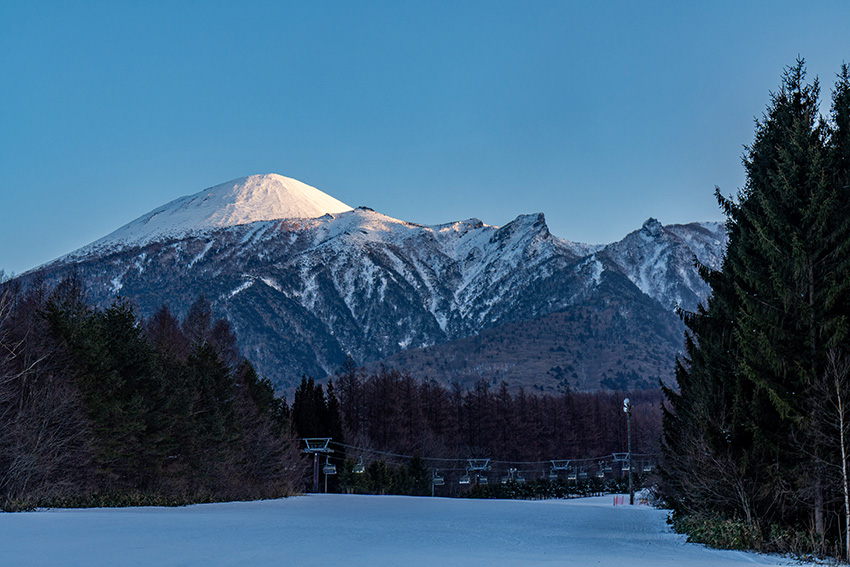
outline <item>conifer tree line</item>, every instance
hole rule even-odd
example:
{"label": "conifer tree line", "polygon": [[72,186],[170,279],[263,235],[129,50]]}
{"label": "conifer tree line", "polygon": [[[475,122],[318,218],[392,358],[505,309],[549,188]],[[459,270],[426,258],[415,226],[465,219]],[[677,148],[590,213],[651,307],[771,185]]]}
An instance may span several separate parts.
{"label": "conifer tree line", "polygon": [[[627,444],[626,417],[622,410],[623,396],[630,395],[633,404],[632,427],[634,453],[657,453],[660,434],[660,391],[575,393],[566,392],[556,395],[527,393],[522,389],[512,393],[504,382],[494,386],[481,379],[469,390],[457,385],[446,386],[430,379],[420,379],[407,372],[383,367],[369,375],[348,359],[325,388],[304,376],[295,392],[291,410],[293,428],[299,437],[330,437],[336,442],[369,451],[379,451],[411,456],[454,459],[481,458],[519,462],[538,462],[553,459],[577,459],[610,455],[615,452],[625,452]],[[333,457],[338,462],[347,455],[341,452]]]}
{"label": "conifer tree line", "polygon": [[296,444],[290,440],[288,410],[285,400],[275,397],[271,382],[259,377],[249,362],[239,359],[229,323],[212,318],[209,302],[200,297],[180,322],[164,306],[148,320],[140,321],[126,302],[119,300],[104,309],[94,309],[85,302],[80,281],[72,276],[50,290],[37,281],[23,290],[13,281],[0,288],[0,506],[10,511],[44,505],[75,505],[180,504],[188,502],[282,496],[300,488],[301,466]]}
{"label": "conifer tree line", "polygon": [[807,81],[803,60],[788,68],[763,117],[756,122],[754,141],[745,151],[746,184],[733,199],[715,193],[727,217],[728,246],[720,270],[699,269],[712,290],[710,298],[694,312],[682,314],[687,327],[685,355],[676,366],[677,390],[665,389],[666,404],[663,416],[663,491],[679,526],[698,540],[726,546],[828,553],[850,559],[850,499],[847,474],[850,388],[850,74],[843,64],[833,88],[829,116],[821,117],[819,81]]}
{"label": "conifer tree line", "polygon": [[[505,383],[496,387],[483,380],[468,390],[386,368],[369,375],[348,360],[325,387],[304,376],[291,405],[238,354],[234,335],[227,321],[213,318],[209,302],[200,297],[180,321],[164,306],[148,319],[140,320],[126,301],[119,299],[103,310],[86,303],[83,282],[73,275],[50,289],[37,278],[24,288],[15,280],[0,285],[0,507],[8,511],[43,506],[166,504],[282,496],[310,488],[312,459],[300,453],[300,438],[325,437],[366,449],[424,456],[464,459],[474,457],[527,461],[607,455],[625,450],[626,435],[621,393],[543,395],[509,391]],[[357,490],[427,494],[431,471],[419,460],[408,463],[381,459],[367,461],[369,484]],[[660,431],[659,392],[632,393],[634,443],[637,451],[655,452]],[[344,449],[334,456],[338,463],[346,458]],[[367,477],[349,475],[352,485]],[[330,489],[341,489],[335,477]]]}

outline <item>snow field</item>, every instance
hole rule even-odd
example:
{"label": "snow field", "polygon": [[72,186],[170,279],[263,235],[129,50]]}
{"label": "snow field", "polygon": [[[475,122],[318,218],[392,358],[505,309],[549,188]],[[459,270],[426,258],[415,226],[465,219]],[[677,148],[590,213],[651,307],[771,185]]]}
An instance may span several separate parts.
{"label": "snow field", "polygon": [[685,542],[683,537],[671,532],[665,522],[666,512],[643,506],[613,506],[612,496],[570,500],[516,501],[345,495],[308,495],[279,500],[198,505],[181,508],[141,508],[37,511],[33,513],[0,514],[0,565],[52,567],[95,565],[131,566],[347,566],[481,566],[494,567],[522,565],[665,567],[729,567],[741,565],[800,565],[784,558],[738,552],[714,550]]}

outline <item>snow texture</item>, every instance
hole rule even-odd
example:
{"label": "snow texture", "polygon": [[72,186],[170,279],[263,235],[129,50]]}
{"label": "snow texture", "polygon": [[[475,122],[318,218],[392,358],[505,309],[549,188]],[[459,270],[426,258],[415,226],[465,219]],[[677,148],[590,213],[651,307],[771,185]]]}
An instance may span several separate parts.
{"label": "snow texture", "polygon": [[205,189],[195,194],[179,198],[148,213],[84,248],[75,252],[75,256],[99,250],[143,245],[151,242],[197,234],[206,230],[243,225],[259,221],[301,218],[312,218],[353,210],[349,206],[315,188],[296,180],[275,174],[264,174],[241,178]]}
{"label": "snow texture", "polygon": [[665,567],[728,567],[750,565],[803,565],[781,557],[710,549],[683,541],[685,537],[672,533],[665,522],[666,512],[643,506],[613,506],[612,496],[570,500],[514,501],[343,495],[310,495],[280,500],[199,505],[180,508],[141,508],[38,511],[34,513],[0,514],[0,561],[3,565],[53,567],[92,565],[151,566],[165,567],[190,565],[217,566],[387,566],[421,567],[454,565],[496,567],[522,565]]}
{"label": "snow texture", "polygon": [[[134,301],[142,315],[150,315],[165,302],[179,313],[189,307],[171,303],[201,294],[214,299],[217,315],[227,317],[259,371],[283,387],[292,376],[331,374],[348,354],[359,363],[380,360],[403,349],[425,347],[477,334],[488,327],[528,320],[574,307],[593,297],[630,292],[617,283],[622,275],[669,313],[678,306],[691,311],[710,291],[695,269],[693,259],[713,269],[719,267],[725,242],[723,226],[715,222],[665,226],[653,218],[619,242],[594,246],[552,236],[542,213],[525,214],[499,228],[474,218],[430,227],[395,219],[365,207],[354,209],[307,185],[272,173],[234,180],[162,206],[111,234],[44,267],[59,275],[67,265],[87,272],[90,297],[100,305],[108,305],[118,293]],[[293,342],[306,346],[297,357],[283,351]]]}

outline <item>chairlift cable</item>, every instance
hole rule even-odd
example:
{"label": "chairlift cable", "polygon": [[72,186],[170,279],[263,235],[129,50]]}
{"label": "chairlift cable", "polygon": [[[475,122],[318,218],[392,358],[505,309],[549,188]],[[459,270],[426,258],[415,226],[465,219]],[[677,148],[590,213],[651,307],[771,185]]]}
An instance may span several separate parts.
{"label": "chairlift cable", "polygon": [[[331,440],[329,444],[351,450],[355,452],[373,454],[393,457],[405,459],[412,459],[416,457],[410,455],[356,446]],[[540,466],[552,463],[553,459],[544,459],[546,460],[527,461],[488,460],[492,465],[503,465]],[[615,460],[613,452],[602,456],[580,458],[576,459],[554,459],[555,462],[560,462],[569,461],[570,463],[583,464],[602,460],[606,461],[610,459]],[[425,457],[419,456],[420,460],[447,463],[466,463],[470,460],[467,458],[447,457]],[[658,455],[654,453],[633,453],[631,455],[633,459],[644,459],[657,461]],[[456,469],[450,469],[446,467],[440,467],[444,470],[466,470],[466,468]],[[342,459],[335,456],[334,459]]]}

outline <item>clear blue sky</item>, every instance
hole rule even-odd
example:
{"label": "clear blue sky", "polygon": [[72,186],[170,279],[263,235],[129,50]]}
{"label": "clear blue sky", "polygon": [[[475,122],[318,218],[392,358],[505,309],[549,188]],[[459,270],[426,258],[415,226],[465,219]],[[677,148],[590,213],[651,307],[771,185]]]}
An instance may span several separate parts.
{"label": "clear blue sky", "polygon": [[304,181],[353,206],[365,205],[397,218],[429,225],[472,217],[500,226],[522,213],[543,211],[554,235],[596,244],[618,240],[652,215],[665,223],[721,219],[712,194],[715,184],[730,195],[744,183],[740,157],[786,66],[804,56],[811,76],[819,75],[826,101],[841,61],[850,61],[850,2],[542,2],[349,2],[48,2],[8,0],[0,3],[0,269],[19,273],[89,243],[169,200],[243,175],[274,172]]}

